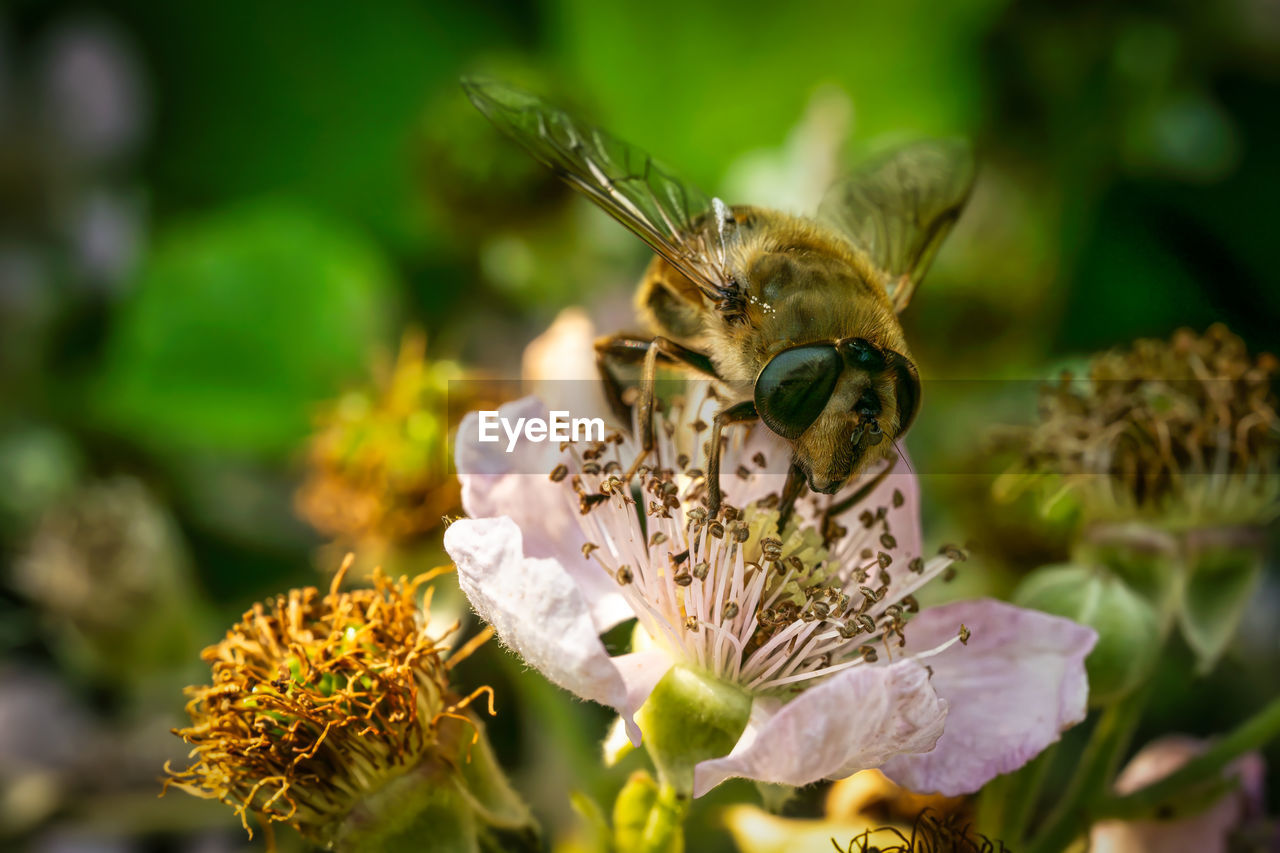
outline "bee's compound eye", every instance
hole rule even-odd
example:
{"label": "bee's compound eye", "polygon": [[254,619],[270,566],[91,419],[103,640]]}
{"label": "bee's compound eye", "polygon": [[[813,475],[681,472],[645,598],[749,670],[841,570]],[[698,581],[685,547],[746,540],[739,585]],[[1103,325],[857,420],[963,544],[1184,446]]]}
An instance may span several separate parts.
{"label": "bee's compound eye", "polygon": [[897,352],[888,351],[887,356],[893,373],[896,401],[898,412],[898,436],[903,435],[913,422],[920,408],[921,396],[921,383],[917,369],[911,361]]}
{"label": "bee's compound eye", "polygon": [[844,365],[842,357],[830,343],[793,347],[778,354],[764,367],[756,380],[754,398],[758,413],[768,428],[783,438],[797,439],[817,418],[828,402]]}

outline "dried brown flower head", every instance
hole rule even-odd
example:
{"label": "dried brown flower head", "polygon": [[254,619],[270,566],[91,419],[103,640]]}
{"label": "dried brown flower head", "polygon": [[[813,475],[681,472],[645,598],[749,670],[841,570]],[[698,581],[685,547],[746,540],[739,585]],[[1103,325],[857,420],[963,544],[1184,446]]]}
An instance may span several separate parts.
{"label": "dried brown flower head", "polygon": [[1087,383],[1065,374],[1059,383],[1042,390],[1040,422],[1023,435],[1021,471],[1039,475],[1052,484],[1077,493],[1090,514],[1108,520],[1158,519],[1169,524],[1255,523],[1274,516],[1280,496],[1280,422],[1273,384],[1279,363],[1270,353],[1251,358],[1242,340],[1218,323],[1200,335],[1184,328],[1168,340],[1138,340],[1129,349],[1109,351],[1092,359]]}
{"label": "dried brown flower head", "polygon": [[833,838],[832,843],[840,853],[1010,853],[1002,841],[981,835],[956,815],[940,816],[927,809],[918,814],[909,827],[888,826],[866,830],[851,839],[846,846],[842,846]]}
{"label": "dried brown flower head", "polygon": [[297,589],[250,609],[221,642],[204,649],[203,658],[212,665],[212,684],[187,688],[190,726],[174,732],[192,745],[193,764],[185,770],[167,769],[167,783],[202,798],[214,798],[233,806],[248,830],[248,812],[264,822],[288,822],[313,841],[331,841],[338,823],[366,797],[408,772],[430,764],[446,775],[470,759],[468,752],[480,732],[465,708],[488,687],[461,698],[448,686],[449,669],[487,639],[486,633],[450,655],[443,640],[456,626],[433,636],[418,592],[440,570],[411,580],[392,581],[375,571],[372,588],[339,592],[349,559],[324,595],[314,588]]}
{"label": "dried brown flower head", "polygon": [[[380,372],[373,386],[348,393],[322,408],[308,450],[308,475],[296,498],[299,513],[318,530],[347,544],[398,543],[428,534],[440,525],[442,517],[458,507],[459,487],[448,457],[447,436],[454,426],[450,412],[459,415],[473,407],[472,392],[483,395],[489,384],[464,372],[455,362],[427,359],[425,336],[413,332],[406,334],[394,366]],[[466,398],[449,401],[449,394]]]}

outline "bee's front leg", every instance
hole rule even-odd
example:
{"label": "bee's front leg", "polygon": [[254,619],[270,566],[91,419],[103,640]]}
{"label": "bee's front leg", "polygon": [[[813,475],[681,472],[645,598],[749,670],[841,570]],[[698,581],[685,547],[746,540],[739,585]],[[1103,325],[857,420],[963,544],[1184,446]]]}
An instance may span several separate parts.
{"label": "bee's front leg", "polygon": [[736,404],[718,412],[714,417],[707,452],[707,507],[712,519],[718,515],[723,500],[720,485],[720,466],[722,450],[721,434],[724,426],[731,424],[753,422],[759,417],[753,400],[747,400]]}
{"label": "bee's front leg", "polygon": [[828,506],[823,515],[821,528],[824,540],[824,546],[829,547],[836,537],[838,526],[835,519],[853,506],[865,500],[888,476],[893,470],[896,464],[896,458],[890,457],[885,467],[867,482],[859,487],[848,496]]}
{"label": "bee's front leg", "polygon": [[803,470],[793,462],[790,467],[783,487],[779,507],[779,516],[777,524],[778,532],[781,533],[785,528],[793,514],[796,502],[803,493],[806,487],[806,480]]}

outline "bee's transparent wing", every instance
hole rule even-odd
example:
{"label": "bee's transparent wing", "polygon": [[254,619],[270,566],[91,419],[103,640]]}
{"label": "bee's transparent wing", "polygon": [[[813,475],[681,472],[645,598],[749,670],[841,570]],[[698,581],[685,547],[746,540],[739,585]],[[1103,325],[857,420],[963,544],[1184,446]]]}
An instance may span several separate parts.
{"label": "bee's transparent wing", "polygon": [[906,145],[871,160],[835,183],[828,191],[819,208],[819,218],[839,228],[889,276],[888,293],[896,311],[905,308],[943,240],[959,216],[972,186],[975,169],[971,146],[962,140],[932,140]]}
{"label": "bee's transparent wing", "polygon": [[494,81],[467,77],[461,84],[474,105],[492,122],[565,180],[642,238],[653,249],[693,281],[711,300],[721,299],[734,278],[726,269],[727,243],[733,239],[734,217],[725,205],[671,175],[644,152],[522,90]]}

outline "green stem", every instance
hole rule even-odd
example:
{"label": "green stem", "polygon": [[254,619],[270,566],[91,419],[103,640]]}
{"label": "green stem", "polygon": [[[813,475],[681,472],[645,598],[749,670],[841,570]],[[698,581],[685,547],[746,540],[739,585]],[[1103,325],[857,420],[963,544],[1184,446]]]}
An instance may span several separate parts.
{"label": "green stem", "polygon": [[1060,853],[1089,827],[1088,810],[1099,794],[1107,790],[1129,745],[1151,690],[1151,683],[1144,684],[1102,714],[1092,734],[1075,772],[1061,800],[1029,848],[1027,853]]}
{"label": "green stem", "polygon": [[1232,761],[1245,753],[1259,748],[1280,735],[1280,699],[1276,699],[1225,737],[1217,741],[1207,750],[1168,776],[1130,794],[1111,798],[1099,804],[1098,816],[1131,819],[1148,815],[1163,805],[1201,788],[1208,782],[1219,780],[1223,769]]}
{"label": "green stem", "polygon": [[1005,807],[1003,824],[994,837],[1001,839],[1016,849],[1022,849],[1024,836],[1045,778],[1058,750],[1058,744],[1055,743],[1033,761],[1011,777],[1014,783],[1008,793],[1008,798]]}

